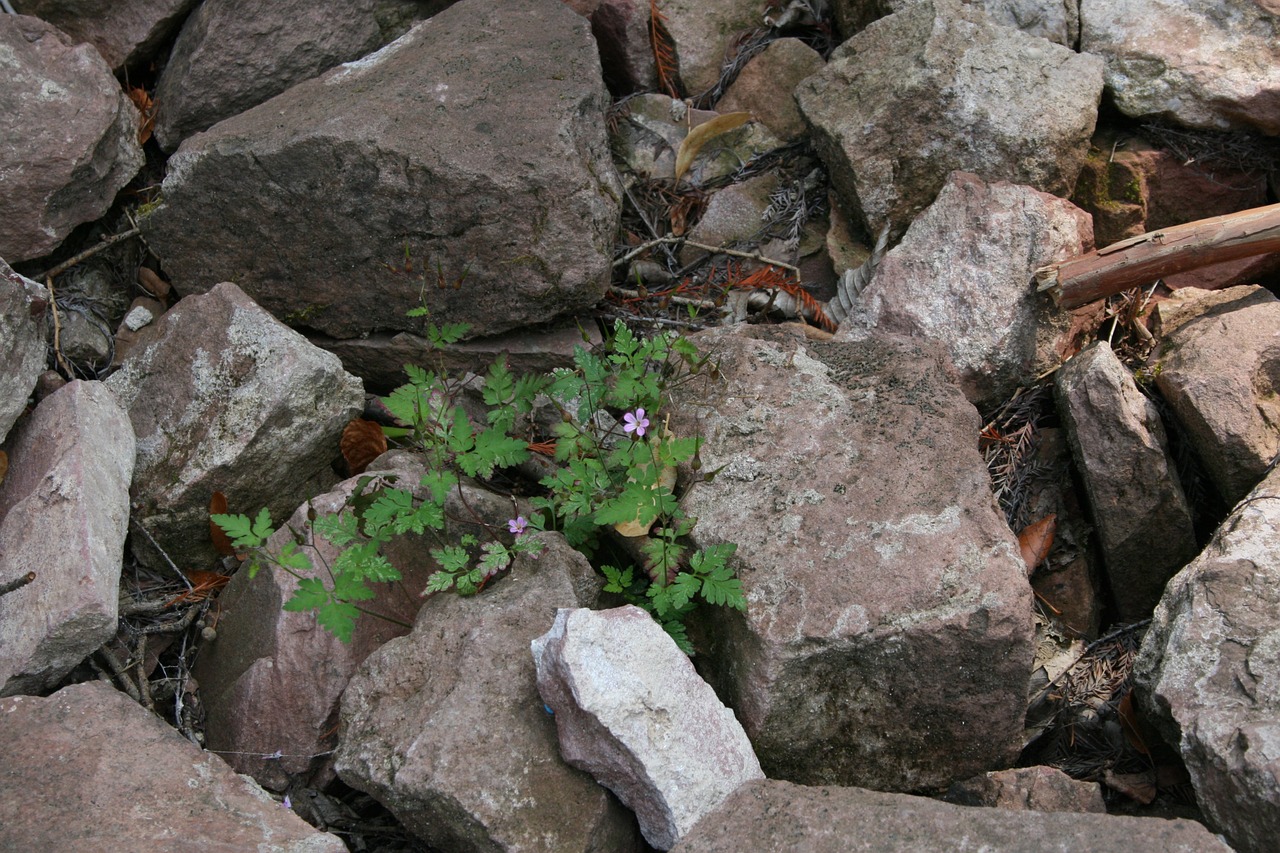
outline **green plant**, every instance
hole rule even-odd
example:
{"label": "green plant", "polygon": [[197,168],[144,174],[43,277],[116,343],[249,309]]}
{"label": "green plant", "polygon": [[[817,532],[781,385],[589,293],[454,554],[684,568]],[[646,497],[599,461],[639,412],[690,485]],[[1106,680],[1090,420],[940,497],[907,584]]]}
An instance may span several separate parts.
{"label": "green plant", "polygon": [[[477,593],[521,553],[536,554],[543,545],[530,531],[559,530],[570,544],[591,556],[608,544],[635,557],[628,565],[601,564],[607,590],[650,611],[686,652],[692,652],[684,621],[699,601],[745,609],[745,595],[729,563],[736,546],[723,543],[692,553],[682,543],[697,523],[682,512],[674,490],[676,465],[688,461],[698,470],[700,437],[678,437],[656,420],[667,404],[667,394],[678,385],[716,371],[688,340],[669,334],[640,338],[619,320],[600,352],[578,346],[573,366],[542,376],[513,376],[504,357],[497,359],[477,386],[486,411],[483,423],[475,423],[460,404],[467,378],[407,365],[408,382],[382,400],[403,426],[383,429],[421,453],[429,470],[414,491],[372,476],[363,478],[341,512],[312,520],[313,531],[343,550],[327,571],[328,583],[313,574],[310,560],[294,540],[273,555],[263,546],[274,531],[265,509],[252,521],[244,515],[213,515],[237,548],[250,551],[250,575],[268,562],[299,577],[299,589],[284,607],[289,610],[317,610],[319,623],[348,642],[363,601],[375,596],[368,583],[400,580],[400,574],[381,552],[392,537],[413,533],[435,536],[438,546],[430,551],[438,566],[423,594],[452,590],[465,595]],[[452,493],[462,496],[463,477],[484,480],[529,460],[531,414],[539,401],[554,411],[554,472],[541,478],[542,493],[531,499],[530,519],[516,513],[503,532],[472,516],[486,536],[449,537],[446,503]],[[464,325],[427,323],[426,336],[435,348],[460,340],[467,330]]]}

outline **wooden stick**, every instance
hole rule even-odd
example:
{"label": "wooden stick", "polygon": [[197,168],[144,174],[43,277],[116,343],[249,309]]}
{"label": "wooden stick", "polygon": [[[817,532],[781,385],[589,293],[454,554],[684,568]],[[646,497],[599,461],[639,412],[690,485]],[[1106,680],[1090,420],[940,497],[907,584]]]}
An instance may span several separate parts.
{"label": "wooden stick", "polygon": [[1034,275],[1038,290],[1051,292],[1059,307],[1072,308],[1166,276],[1218,263],[1280,251],[1280,203],[1197,221],[1140,235],[1083,255],[1039,269]]}

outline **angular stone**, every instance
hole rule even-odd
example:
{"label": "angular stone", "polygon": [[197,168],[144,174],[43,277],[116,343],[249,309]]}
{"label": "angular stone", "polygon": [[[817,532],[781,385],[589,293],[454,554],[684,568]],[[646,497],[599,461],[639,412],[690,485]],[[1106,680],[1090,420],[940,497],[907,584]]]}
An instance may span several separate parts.
{"label": "angular stone", "polygon": [[622,195],[609,156],[603,118],[608,101],[588,23],[558,0],[464,0],[375,53],[314,78],[187,141],[168,163],[163,204],[145,221],[144,230],[181,293],[201,292],[233,276],[263,307],[290,324],[346,339],[373,332],[421,331],[423,320],[405,315],[424,301],[437,321],[470,323],[472,336],[488,336],[595,305],[608,283]]}
{"label": "angular stone", "polygon": [[1152,357],[1156,367],[1156,383],[1191,442],[1212,482],[1227,505],[1240,500],[1262,477],[1280,449],[1280,301],[1259,287],[1235,287],[1213,293],[1202,309],[1195,309],[1190,294],[1184,298],[1182,317],[1174,329],[1166,322],[1163,343]]}
{"label": "angular stone", "polygon": [[1136,621],[1146,618],[1159,600],[1167,580],[1197,554],[1190,510],[1169,454],[1164,428],[1155,405],[1142,394],[1132,377],[1104,341],[1097,341],[1085,348],[1058,371],[1056,386],[1059,413],[1066,426],[1077,468],[1083,479],[1102,552],[1114,602],[1121,620]]}
{"label": "angular stone", "polygon": [[661,6],[667,30],[671,37],[679,68],[679,75],[687,96],[695,97],[714,87],[721,76],[721,71],[735,39],[761,26],[761,6],[754,0],[666,0]]}
{"label": "angular stone", "polygon": [[803,79],[820,72],[824,65],[821,55],[797,38],[782,38],[774,41],[744,66],[715,107],[720,112],[748,111],[777,137],[786,142],[795,141],[805,134],[806,126],[791,94]]}
{"label": "angular stone", "polygon": [[77,43],[45,22],[28,16],[0,14],[0,73],[7,82],[0,89],[0,137],[6,141],[0,165],[0,198],[5,198],[5,215],[0,218],[0,256],[12,262],[39,257],[55,249],[77,225],[99,218],[112,204],[116,195],[140,169],[144,159],[138,140],[138,113],[94,46]]}
{"label": "angular stone", "polygon": [[977,0],[976,5],[984,9],[995,23],[1021,30],[1033,36],[1038,36],[1074,50],[1080,36],[1080,11],[1078,3],[1061,0]]}
{"label": "angular stone", "polygon": [[1280,8],[1271,0],[1086,0],[1081,5],[1081,50],[1106,59],[1106,84],[1121,112],[1136,118],[1165,121],[1188,127],[1216,129],[1255,129],[1270,135],[1280,134]]}
{"label": "angular stone", "polygon": [[669,850],[705,814],[714,809],[743,782],[765,778],[745,733],[731,710],[725,708],[670,636],[642,609],[630,605],[606,611],[560,609],[551,630],[531,643],[541,696],[554,713],[562,754],[570,764],[590,773],[635,812],[646,841],[660,850]]}
{"label": "angular stone", "polygon": [[952,170],[973,172],[987,181],[1007,180],[1061,196],[1069,196],[1086,155],[1102,90],[1102,60],[992,22],[982,10],[953,0],[924,0],[875,22],[838,48],[823,71],[799,84],[795,98],[812,129],[814,143],[831,173],[833,184],[847,207],[861,216],[870,233],[878,233],[887,222],[900,234],[918,212],[931,203]]}
{"label": "angular stone", "polygon": [[343,736],[337,754],[337,772],[346,783],[373,795],[434,849],[453,851],[508,850],[537,851],[638,851],[643,846],[633,816],[589,776],[565,763],[558,750],[555,724],[539,695],[529,643],[545,631],[557,608],[592,605],[601,585],[592,567],[557,534],[542,534],[546,549],[536,560],[519,556],[508,574],[476,596],[436,595],[424,603],[412,632],[385,645],[366,660],[346,690],[342,704]]}
{"label": "angular stone", "polygon": [[[588,13],[578,7],[579,13],[590,16],[593,35],[599,46],[603,74],[612,91],[618,94],[658,90],[658,85],[650,29],[650,4],[645,0],[589,0],[592,10]],[[571,2],[570,6],[579,7],[580,2]]]}
{"label": "angular stone", "polygon": [[1124,850],[1133,853],[1230,853],[1231,848],[1194,821],[962,807],[925,798],[848,788],[799,786],[782,781],[768,780],[745,784],[716,811],[704,819],[674,850],[678,853],[739,853],[744,850],[804,850],[813,853],[916,853],[927,850],[980,850],[986,853],[1075,853],[1082,850]]}
{"label": "angular stone", "polygon": [[1170,581],[1135,661],[1134,677],[1145,712],[1160,728],[1166,741],[1178,748],[1187,766],[1199,805],[1213,827],[1223,832],[1234,848],[1245,853],[1273,850],[1280,827],[1280,784],[1277,780],[1277,751],[1280,747],[1280,570],[1280,506],[1274,499],[1280,489],[1280,471],[1272,471],[1231,514],[1199,557]]}
{"label": "angular stone", "polygon": [[102,383],[75,380],[48,397],[16,428],[6,444],[10,468],[0,487],[0,582],[8,582],[34,570],[33,582],[0,598],[0,696],[51,689],[71,669],[115,634],[118,615],[118,588],[130,510],[129,489],[134,467],[135,438],[126,414]]}
{"label": "angular stone", "polygon": [[[1000,401],[1060,362],[1058,343],[1070,319],[1049,306],[1028,284],[1037,268],[1092,249],[1092,229],[1088,215],[1067,201],[1029,187],[1001,182],[987,184],[970,173],[952,172],[931,205],[913,221],[903,239],[884,258],[873,280],[842,326],[880,329],[935,341],[945,349],[960,374],[962,391],[974,403]],[[846,334],[862,334],[855,328]]]}
{"label": "angular stone", "polygon": [[1018,549],[992,498],[986,466],[977,451],[978,414],[946,377],[940,352],[903,339],[877,335],[862,341],[809,341],[778,328],[714,329],[693,337],[698,347],[715,352],[722,380],[683,386],[673,398],[671,427],[678,435],[703,435],[702,471],[717,472],[712,481],[697,483],[683,499],[684,510],[699,521],[691,537],[699,548],[722,541],[738,544],[735,564],[746,592],[748,611],[709,608],[699,656],[704,674],[739,717],[768,776],[813,784],[858,784],[896,790],[932,789],[1004,765],[1020,750],[1032,648],[1031,595]]}
{"label": "angular stone", "polygon": [[48,291],[40,284],[17,273],[0,258],[0,443],[5,437],[25,408],[46,363],[46,319],[49,302]]}
{"label": "angular stone", "polygon": [[58,28],[77,42],[89,42],[96,48],[113,71],[120,71],[129,65],[137,65],[153,56],[163,43],[173,35],[197,0],[119,0],[105,4],[98,0],[12,0],[12,6],[20,14],[38,17]]}
{"label": "angular stone", "polygon": [[69,686],[46,698],[27,696],[0,699],[0,783],[10,795],[0,798],[0,847],[11,850],[127,850],[280,851],[284,853],[343,853],[347,848],[339,837],[314,830],[247,778],[232,771],[218,756],[200,749],[129,698],[99,681]]}
{"label": "angular stone", "polygon": [[960,805],[992,807],[1018,811],[1107,813],[1099,783],[1075,780],[1059,769],[1042,766],[990,772],[952,785],[946,796],[947,801]]}
{"label": "angular stone", "polygon": [[[135,515],[178,566],[207,566],[216,556],[208,530],[208,505],[213,492],[223,492],[232,512],[254,513],[265,505],[276,519],[286,516],[317,489],[313,477],[335,479],[329,471],[343,427],[364,408],[361,381],[343,371],[337,358],[315,347],[262,310],[234,284],[224,283],[202,296],[184,299],[147,330],[150,343],[137,349],[105,383],[127,409],[139,442],[134,482],[139,501]],[[134,536],[135,555],[147,565],[161,560],[145,537]]]}

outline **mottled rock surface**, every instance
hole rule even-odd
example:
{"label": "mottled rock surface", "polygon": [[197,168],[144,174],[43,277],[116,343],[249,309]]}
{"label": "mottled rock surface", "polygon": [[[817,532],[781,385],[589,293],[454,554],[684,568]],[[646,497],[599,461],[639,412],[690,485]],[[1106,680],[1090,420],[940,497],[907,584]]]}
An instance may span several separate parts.
{"label": "mottled rock surface", "polygon": [[116,71],[149,58],[173,35],[197,0],[122,0],[106,3],[95,0],[12,0],[12,6],[20,14],[38,17],[53,25],[77,42],[89,42],[96,48],[110,67]]}
{"label": "mottled rock surface", "polygon": [[0,258],[0,443],[25,409],[29,398],[46,363],[46,315],[49,303],[48,291],[37,282],[16,273]]}

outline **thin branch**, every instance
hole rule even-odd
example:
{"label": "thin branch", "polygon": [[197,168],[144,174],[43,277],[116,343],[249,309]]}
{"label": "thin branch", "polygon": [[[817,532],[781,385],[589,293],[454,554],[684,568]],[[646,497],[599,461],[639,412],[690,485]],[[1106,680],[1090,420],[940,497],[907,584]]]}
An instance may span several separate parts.
{"label": "thin branch", "polygon": [[140,235],[141,231],[139,227],[135,226],[127,231],[111,236],[94,246],[79,253],[54,267],[36,278],[49,278],[57,276],[74,266],[119,242]]}
{"label": "thin branch", "polygon": [[8,594],[29,584],[35,580],[37,574],[33,571],[29,571],[26,575],[0,585],[0,596]]}
{"label": "thin branch", "polygon": [[131,516],[130,519],[134,524],[144,535],[174,572],[183,582],[189,590],[193,589],[193,585],[183,572],[180,570],[141,522]]}
{"label": "thin branch", "polygon": [[752,260],[783,269],[794,275],[797,281],[801,281],[801,273],[796,266],[765,257],[759,251],[747,252],[732,249],[722,246],[714,246],[693,241],[683,237],[669,236],[649,241],[635,248],[613,262],[613,267],[619,267],[651,248],[663,245],[681,244],[706,251],[711,254],[722,254]]}

